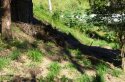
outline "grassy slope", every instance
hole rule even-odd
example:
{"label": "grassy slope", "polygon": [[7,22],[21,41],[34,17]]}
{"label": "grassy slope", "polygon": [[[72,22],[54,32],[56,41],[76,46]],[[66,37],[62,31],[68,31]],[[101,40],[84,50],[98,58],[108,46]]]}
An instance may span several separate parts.
{"label": "grassy slope", "polygon": [[[90,45],[93,41],[93,44],[91,45],[96,46],[103,46],[101,47],[105,46],[109,46],[113,48],[116,48],[116,44],[114,43],[109,43],[103,40],[98,40],[92,39],[88,37],[83,33],[82,34],[79,30],[70,28],[67,27],[58,21],[56,21],[52,20],[51,14],[48,12],[47,12],[39,7],[41,6],[39,5],[43,5],[43,7],[47,5],[47,2],[46,5],[39,0],[33,0],[34,6],[34,14],[36,18],[42,21],[46,21],[51,24],[60,31],[68,34],[69,33],[70,33],[82,43],[88,45]],[[59,3],[61,4],[65,6],[64,3]],[[87,4],[87,2],[85,1],[83,2]],[[86,6],[85,8],[87,9]],[[55,1],[54,3],[56,3]],[[55,7],[54,9],[56,9]]]}
{"label": "grassy slope", "polygon": [[[62,81],[60,82],[65,82],[73,80],[73,82],[92,82],[92,80],[94,80],[96,73],[97,72],[102,81],[98,81],[101,82],[103,82],[103,78],[104,79],[106,79],[106,81],[107,82],[115,82],[114,80],[115,78],[116,82],[120,81],[122,82],[122,79],[118,77],[120,77],[122,71],[116,69],[112,70],[108,67],[102,63],[98,63],[97,65],[93,65],[91,61],[84,56],[79,50],[71,49],[67,49],[72,56],[73,56],[72,61],[77,61],[77,62],[80,66],[84,66],[86,68],[94,68],[92,69],[88,69],[80,68],[83,69],[85,72],[85,74],[81,74],[80,71],[79,72],[75,63],[71,62],[71,58],[67,55],[63,49],[64,52],[59,52],[62,51],[59,46],[58,48],[54,43],[50,42],[45,43],[41,40],[39,41],[34,38],[33,37],[26,34],[21,31],[14,25],[13,26],[14,30],[13,28],[14,34],[13,32],[14,41],[9,44],[3,43],[1,40],[0,47],[1,45],[0,56],[0,75],[1,73],[0,81],[9,80],[13,79],[12,78],[12,76],[14,76],[18,75],[22,77],[26,77],[30,78],[31,71],[32,72],[34,72],[36,76],[36,78],[41,80],[41,82],[58,82],[58,78]],[[107,79],[109,77],[110,75],[110,80]],[[54,77],[55,79],[57,81],[54,81]],[[108,75],[107,77],[106,75],[107,73]],[[8,75],[13,75],[11,76]]]}
{"label": "grassy slope", "polygon": [[[95,77],[96,71],[98,74],[99,78],[101,78],[99,82],[103,82],[104,78],[108,82],[117,82],[119,81],[124,82],[124,79],[119,78],[122,73],[121,74],[121,70],[117,69],[112,70],[110,69],[106,66],[102,64],[94,65],[93,65],[91,61],[85,57],[83,55],[79,50],[69,49],[68,50],[74,58],[73,59],[77,60],[77,64],[78,63],[86,68],[95,68],[95,70],[90,70],[86,69],[85,72],[87,74],[81,74],[77,69],[74,63],[72,63],[70,59],[65,53],[66,52],[61,52],[59,51],[63,51],[53,43],[52,42],[44,43],[42,41],[38,41],[34,38],[28,35],[27,35],[21,31],[14,25],[11,25],[15,28],[13,29],[14,33],[14,40],[12,43],[8,44],[4,43],[1,41],[0,42],[0,75],[1,73],[0,81],[13,79],[12,78],[12,77],[8,75],[11,75],[13,76],[18,75],[22,77],[30,77],[30,73],[31,71],[35,72],[37,77],[35,77],[42,80],[39,82],[48,82],[46,81],[52,82],[56,82],[52,79],[57,77],[61,79],[61,82],[67,82],[67,80],[70,82],[71,78],[73,81],[74,82],[91,82]],[[67,33],[67,34],[70,33],[73,35],[83,43],[88,45],[94,40],[89,38],[85,35],[74,29],[68,28],[60,23],[61,22],[52,22],[51,17],[52,16],[47,15],[46,12],[39,10],[39,6],[34,12],[36,17],[41,20],[44,21],[46,20],[62,32]],[[101,44],[102,41],[98,41],[93,44],[94,45],[96,45]],[[40,4],[39,0],[34,0],[36,4]],[[107,45],[109,44],[104,41],[104,43],[102,43],[102,45]],[[110,76],[110,80],[108,79]]]}

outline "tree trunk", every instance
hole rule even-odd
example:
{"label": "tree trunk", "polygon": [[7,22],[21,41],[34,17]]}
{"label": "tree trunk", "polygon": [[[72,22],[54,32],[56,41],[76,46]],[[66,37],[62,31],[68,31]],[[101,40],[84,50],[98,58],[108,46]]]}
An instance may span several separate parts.
{"label": "tree trunk", "polygon": [[121,51],[121,56],[122,66],[121,66],[124,72],[125,72],[125,47],[124,49],[125,45],[123,45]]}
{"label": "tree trunk", "polygon": [[10,0],[3,0],[2,3],[2,20],[1,27],[2,25],[1,29],[2,39],[5,40],[10,40],[12,38],[11,29],[11,15],[10,4]]}

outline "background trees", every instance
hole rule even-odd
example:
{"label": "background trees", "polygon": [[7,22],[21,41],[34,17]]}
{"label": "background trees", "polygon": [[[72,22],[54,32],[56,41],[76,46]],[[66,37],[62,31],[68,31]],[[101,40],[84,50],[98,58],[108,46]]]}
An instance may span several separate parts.
{"label": "background trees", "polygon": [[[125,3],[124,5],[125,1],[123,0],[102,0],[104,1],[98,0],[91,1],[93,0],[90,1],[91,3],[90,2],[91,6],[91,14],[93,13],[97,15],[92,19],[91,23],[92,22],[96,25],[102,25],[106,26],[106,30],[107,28],[110,32],[112,29],[115,33],[116,31],[117,36],[115,37],[117,37],[117,41],[120,45],[121,51],[121,55],[122,67],[125,72],[125,48],[124,49],[125,45]],[[94,3],[93,5],[91,4]]]}

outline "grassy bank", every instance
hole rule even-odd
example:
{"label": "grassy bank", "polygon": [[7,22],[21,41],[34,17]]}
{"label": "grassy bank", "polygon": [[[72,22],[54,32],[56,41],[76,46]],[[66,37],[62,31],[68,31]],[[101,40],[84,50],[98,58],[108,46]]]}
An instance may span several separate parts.
{"label": "grassy bank", "polygon": [[80,31],[80,29],[76,28],[70,28],[62,23],[60,20],[57,20],[53,19],[53,13],[51,13],[47,10],[43,8],[44,6],[42,2],[39,1],[41,0],[33,0],[34,6],[34,16],[38,19],[42,21],[46,21],[47,22],[53,26],[53,28],[55,28],[64,33],[69,34],[70,33],[71,34],[82,43],[87,45],[91,45],[92,42],[92,46],[101,46],[99,47],[109,46],[113,48],[113,49],[117,49],[118,47],[117,43],[113,42],[108,42],[104,40],[97,39],[93,39],[89,37],[85,33]]}

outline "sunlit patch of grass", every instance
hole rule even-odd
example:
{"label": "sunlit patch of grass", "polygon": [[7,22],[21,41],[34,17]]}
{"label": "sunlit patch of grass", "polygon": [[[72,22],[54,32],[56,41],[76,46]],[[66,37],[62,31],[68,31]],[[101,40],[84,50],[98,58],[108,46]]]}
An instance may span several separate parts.
{"label": "sunlit patch of grass", "polygon": [[20,57],[21,53],[19,50],[15,50],[10,54],[10,58],[13,60],[16,60]]}
{"label": "sunlit patch of grass", "polygon": [[92,66],[92,64],[90,60],[84,58],[83,61],[82,61],[85,66],[90,67]]}
{"label": "sunlit patch of grass", "polygon": [[78,55],[82,55],[81,51],[78,49],[68,49],[71,53],[72,54]]}
{"label": "sunlit patch of grass", "polygon": [[[60,31],[64,33],[69,34],[69,33],[75,37],[76,39],[82,43],[83,43],[90,46],[92,42],[92,46],[101,46],[101,47],[106,45],[111,47],[115,49],[116,47],[116,43],[114,42],[110,42],[112,43],[107,42],[104,40],[99,40],[90,38],[84,33],[80,32],[80,31],[73,28],[69,28],[65,25],[60,22],[62,21],[56,21],[52,19],[52,14],[49,13],[43,9],[39,8],[41,7],[36,6],[35,5],[34,10],[35,17],[42,21],[46,21],[47,22]],[[34,0],[34,4],[38,4],[35,2]],[[41,14],[42,12],[42,16]]]}
{"label": "sunlit patch of grass", "polygon": [[118,77],[123,74],[123,71],[119,69],[113,69],[111,75],[117,77]]}
{"label": "sunlit patch of grass", "polygon": [[9,65],[10,61],[10,59],[9,58],[1,57],[0,58],[0,70],[1,70],[8,65]]}
{"label": "sunlit patch of grass", "polygon": [[109,67],[105,64],[101,63],[97,65],[96,68],[97,73],[95,79],[94,77],[94,82],[105,82],[105,77],[104,79],[105,74],[109,71]]}
{"label": "sunlit patch of grass", "polygon": [[38,62],[42,60],[43,56],[43,53],[37,49],[31,49],[29,50],[28,51],[28,55],[31,60],[32,58],[32,61]]}
{"label": "sunlit patch of grass", "polygon": [[61,68],[58,62],[54,62],[50,64],[49,68],[49,72],[47,76],[47,78],[53,80],[55,76],[56,77],[59,73]]}
{"label": "sunlit patch of grass", "polygon": [[77,80],[77,81],[74,82],[92,82],[92,77],[91,77],[86,74],[84,74],[80,76]]}
{"label": "sunlit patch of grass", "polygon": [[104,73],[104,74],[108,72],[109,68],[108,65],[101,63],[96,66],[97,73]]}
{"label": "sunlit patch of grass", "polygon": [[49,46],[55,46],[55,44],[54,43],[49,41],[49,42],[46,43],[48,47]]}
{"label": "sunlit patch of grass", "polygon": [[0,81],[2,82],[6,81],[4,82],[8,81],[11,81],[12,79],[12,77],[10,76],[0,76]]}
{"label": "sunlit patch of grass", "polygon": [[63,67],[66,69],[71,68],[69,69],[73,69],[77,67],[72,63],[68,63]]}
{"label": "sunlit patch of grass", "polygon": [[12,23],[11,28],[12,32],[21,32],[21,30],[15,25],[17,24]]}

